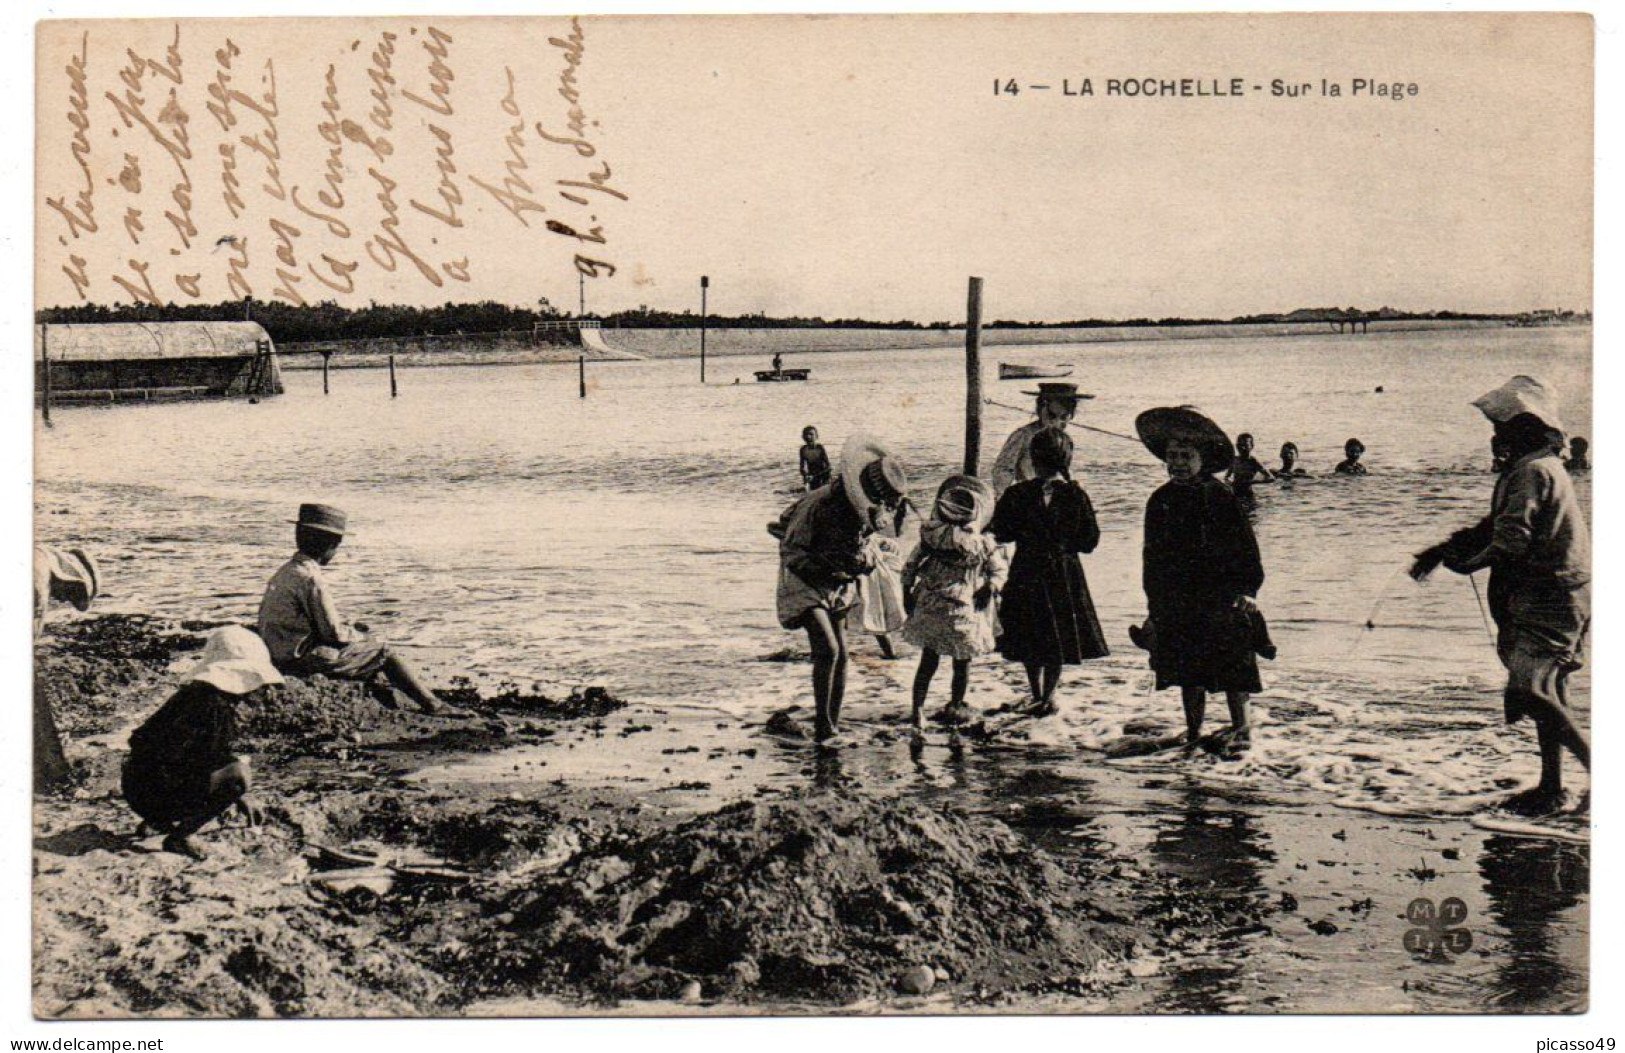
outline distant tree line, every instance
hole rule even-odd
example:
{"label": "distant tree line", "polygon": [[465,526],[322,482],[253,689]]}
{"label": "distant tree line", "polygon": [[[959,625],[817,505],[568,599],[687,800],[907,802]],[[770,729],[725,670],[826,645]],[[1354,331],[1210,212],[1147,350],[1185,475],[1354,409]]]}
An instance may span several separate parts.
{"label": "distant tree line", "polygon": [[[490,301],[423,306],[372,303],[364,307],[345,307],[331,301],[296,307],[279,301],[226,301],[222,303],[156,306],[142,303],[91,304],[49,308],[36,312],[36,322],[59,324],[82,323],[252,320],[262,325],[277,343],[465,334],[529,329],[536,323],[572,320],[544,298],[531,308]],[[999,319],[986,325],[993,329],[1048,328],[1159,327],[1229,324],[1272,324],[1346,320],[1353,318],[1377,320],[1497,320],[1520,316],[1441,311],[1413,313],[1386,308],[1367,310],[1352,308],[1307,308],[1285,313],[1258,314],[1233,318],[1085,319],[1040,322]],[[894,321],[808,316],[773,317],[760,312],[740,315],[709,315],[704,321],[712,328],[868,328],[903,330],[947,330],[961,327],[961,323]],[[604,326],[634,328],[698,328],[702,317],[692,311],[661,311],[642,306],[599,316]]]}

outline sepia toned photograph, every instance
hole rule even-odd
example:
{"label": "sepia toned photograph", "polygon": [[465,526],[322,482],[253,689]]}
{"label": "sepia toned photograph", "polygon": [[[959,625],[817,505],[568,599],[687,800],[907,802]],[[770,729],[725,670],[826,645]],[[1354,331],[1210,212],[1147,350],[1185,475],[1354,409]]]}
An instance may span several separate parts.
{"label": "sepia toned photograph", "polygon": [[1591,1009],[1592,468],[1593,410],[1593,17],[1529,13],[1002,14],[59,19],[34,25],[31,1013],[40,1021],[618,1016],[1584,1014]]}

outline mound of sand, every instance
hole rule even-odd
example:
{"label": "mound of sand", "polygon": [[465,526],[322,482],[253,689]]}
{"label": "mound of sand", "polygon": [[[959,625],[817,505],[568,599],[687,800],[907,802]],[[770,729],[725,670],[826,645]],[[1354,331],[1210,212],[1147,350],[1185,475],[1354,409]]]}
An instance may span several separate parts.
{"label": "mound of sand", "polygon": [[799,800],[741,803],[641,838],[595,847],[555,873],[513,893],[494,912],[497,928],[461,966],[508,990],[575,988],[611,996],[676,997],[697,982],[704,996],[840,1002],[896,990],[923,969],[967,992],[1037,982],[1057,972],[1087,972],[1131,946],[1129,931],[1091,903],[1080,884],[996,821],[940,811],[905,801],[823,795]]}

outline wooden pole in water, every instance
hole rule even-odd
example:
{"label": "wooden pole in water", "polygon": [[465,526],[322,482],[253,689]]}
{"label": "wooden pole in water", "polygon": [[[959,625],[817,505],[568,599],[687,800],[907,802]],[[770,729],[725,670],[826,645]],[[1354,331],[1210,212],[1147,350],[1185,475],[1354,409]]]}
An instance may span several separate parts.
{"label": "wooden pole in water", "polygon": [[706,381],[706,344],[708,313],[707,302],[707,296],[709,281],[708,276],[702,275],[700,282],[702,305],[700,335],[700,379],[703,385]]}
{"label": "wooden pole in water", "polygon": [[980,363],[982,289],[983,280],[979,277],[969,277],[965,344],[966,348],[966,423],[964,473],[970,475],[978,474],[980,455],[982,400],[982,385]]}
{"label": "wooden pole in water", "polygon": [[585,359],[584,355],[578,355],[578,362],[579,392],[579,398],[585,398],[587,394],[585,375]]}
{"label": "wooden pole in water", "polygon": [[48,427],[52,426],[51,417],[52,382],[51,367],[48,351],[48,325],[41,324],[41,352],[42,374],[41,384],[42,414],[43,423]]}
{"label": "wooden pole in water", "polygon": [[398,390],[395,366],[395,356],[391,353],[388,357],[388,366],[391,398],[398,397]]}
{"label": "wooden pole in water", "polygon": [[332,352],[328,350],[321,351],[322,359],[322,375],[323,391],[324,395],[329,395],[329,369]]}

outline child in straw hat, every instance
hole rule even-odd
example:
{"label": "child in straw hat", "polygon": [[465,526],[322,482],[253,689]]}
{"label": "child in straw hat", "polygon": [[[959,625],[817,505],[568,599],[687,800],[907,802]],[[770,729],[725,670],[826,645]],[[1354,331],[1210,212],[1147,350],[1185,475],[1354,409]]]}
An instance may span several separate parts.
{"label": "child in straw hat", "polygon": [[995,600],[1006,578],[1009,563],[1003,547],[984,530],[993,514],[994,498],[989,484],[968,475],[952,475],[940,486],[930,520],[921,529],[921,542],[902,573],[913,606],[903,632],[904,638],[923,649],[913,685],[912,726],[922,730],[924,703],[943,654],[952,659],[951,701],[940,716],[944,723],[963,724],[973,715],[965,701],[971,660],[995,648]]}
{"label": "child in straw hat", "polygon": [[1136,421],[1136,428],[1147,448],[1166,464],[1169,481],[1151,495],[1146,508],[1143,555],[1143,577],[1152,631],[1147,634],[1157,689],[1180,687],[1189,743],[1200,741],[1208,692],[1224,692],[1232,723],[1225,744],[1241,748],[1250,737],[1249,695],[1261,689],[1255,655],[1256,595],[1265,580],[1258,547],[1242,506],[1233,492],[1213,476],[1234,461],[1234,451],[1228,437],[1215,423],[1191,407],[1168,407],[1145,411]]}
{"label": "child in straw hat", "polygon": [[441,701],[422,681],[415,668],[380,639],[368,637],[363,626],[349,624],[339,616],[321,570],[331,562],[343,540],[347,524],[345,512],[324,504],[305,504],[300,507],[296,528],[296,553],[270,579],[259,609],[257,627],[278,670],[297,676],[323,675],[335,679],[367,681],[381,675],[427,714],[465,716],[464,712]]}
{"label": "child in straw hat", "polygon": [[163,849],[201,861],[207,854],[192,838],[200,829],[235,805],[252,824],[258,815],[245,796],[251,784],[248,762],[234,755],[237,703],[265,686],[284,682],[259,636],[244,628],[232,625],[215,632],[206,643],[201,661],[171,698],[130,736],[130,752],[122,773],[122,793],[145,826],[166,833]]}
{"label": "child in straw hat", "polygon": [[812,656],[812,678],[817,714],[815,737],[820,746],[836,747],[847,667],[846,618],[857,601],[857,580],[874,569],[874,555],[865,549],[865,539],[877,529],[883,516],[894,511],[905,497],[906,475],[902,463],[881,444],[863,435],[853,435],[843,447],[839,479],[793,503],[768,530],[780,540],[780,571],[775,605],[782,627],[805,630]]}
{"label": "child in straw hat", "polygon": [[1562,783],[1562,751],[1568,750],[1589,770],[1590,748],[1570,709],[1568,677],[1580,667],[1590,619],[1590,545],[1587,524],[1561,456],[1564,437],[1554,392],[1538,378],[1518,376],[1473,402],[1493,424],[1492,446],[1504,459],[1493,493],[1490,514],[1477,524],[1417,554],[1410,575],[1420,582],[1440,565],[1463,575],[1490,568],[1489,607],[1498,629],[1497,653],[1508,674],[1503,706],[1508,724],[1529,716],[1536,722],[1542,772],[1538,784],[1511,797],[1505,807],[1526,815],[1543,815],[1559,810],[1567,803]]}

